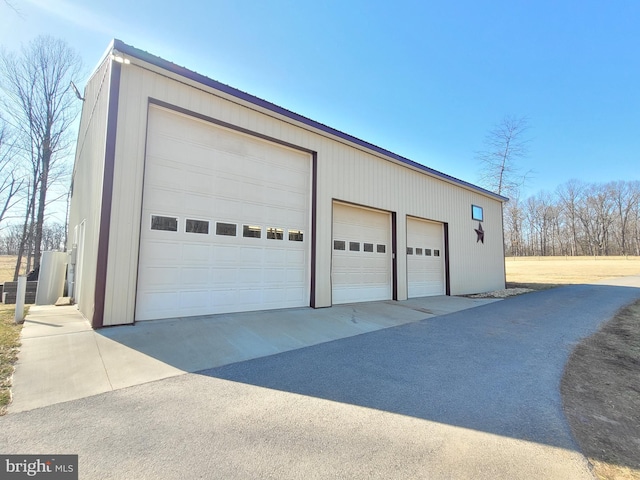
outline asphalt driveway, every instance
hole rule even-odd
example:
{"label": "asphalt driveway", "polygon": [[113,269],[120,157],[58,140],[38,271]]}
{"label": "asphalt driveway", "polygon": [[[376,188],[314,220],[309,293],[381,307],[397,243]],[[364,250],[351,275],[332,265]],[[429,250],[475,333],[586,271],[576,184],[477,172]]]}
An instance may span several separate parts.
{"label": "asphalt driveway", "polygon": [[615,314],[620,307],[640,298],[640,277],[632,277],[605,285],[571,286],[524,295],[468,310],[288,352],[128,388],[0,418],[0,453],[79,453],[81,478],[524,478],[592,478],[586,460],[577,451],[562,411],[559,385],[563,368],[574,345]]}

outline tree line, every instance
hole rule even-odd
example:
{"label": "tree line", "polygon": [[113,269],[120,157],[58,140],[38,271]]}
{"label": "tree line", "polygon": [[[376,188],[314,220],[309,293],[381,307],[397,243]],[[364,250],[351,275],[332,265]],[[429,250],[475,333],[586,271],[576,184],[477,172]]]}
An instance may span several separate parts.
{"label": "tree line", "polygon": [[513,198],[504,206],[505,255],[510,256],[575,256],[640,255],[640,181],[620,181],[604,183],[584,183],[577,180],[571,180],[557,188],[555,192],[541,192],[524,200]]}
{"label": "tree line", "polygon": [[503,206],[505,255],[510,256],[573,256],[640,255],[640,181],[619,181],[604,183],[585,183],[578,180],[571,180],[558,187],[555,192],[542,192],[521,200],[521,190],[531,172],[523,172],[521,164],[528,155],[530,139],[528,138],[529,122],[527,117],[505,116],[485,137],[483,150],[475,154],[480,166],[479,183],[489,190],[510,197],[510,201]]}

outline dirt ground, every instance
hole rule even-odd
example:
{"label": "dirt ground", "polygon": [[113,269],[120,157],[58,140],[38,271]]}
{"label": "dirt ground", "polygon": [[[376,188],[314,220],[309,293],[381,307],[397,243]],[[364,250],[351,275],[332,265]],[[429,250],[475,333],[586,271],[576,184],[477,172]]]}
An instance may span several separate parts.
{"label": "dirt ground", "polygon": [[[622,310],[599,331],[579,344],[571,355],[562,379],[561,390],[566,415],[574,436],[584,454],[589,458],[596,476],[601,479],[640,480],[640,302]],[[537,289],[567,284],[587,283],[607,278],[631,275],[640,275],[640,257],[586,258],[547,257],[543,258],[506,258],[506,265],[508,286],[529,287]]]}
{"label": "dirt ground", "polygon": [[583,452],[590,460],[598,477],[605,479],[640,479],[640,301],[618,313],[614,319],[603,326],[601,330],[578,345],[572,354],[565,370],[561,386],[565,412],[575,436]]}

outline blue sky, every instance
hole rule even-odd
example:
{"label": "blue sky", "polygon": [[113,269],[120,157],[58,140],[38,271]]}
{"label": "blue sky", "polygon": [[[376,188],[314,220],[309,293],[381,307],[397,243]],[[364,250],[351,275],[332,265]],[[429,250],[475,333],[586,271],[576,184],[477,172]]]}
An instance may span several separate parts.
{"label": "blue sky", "polygon": [[523,196],[553,189],[574,177],[587,182],[640,180],[640,1],[403,1],[245,1],[241,0],[179,1],[10,0],[21,12],[20,17],[0,1],[0,45],[12,51],[41,33],[63,38],[80,52],[89,74],[114,36],[132,45],[446,173],[476,183],[480,171],[475,153],[483,148],[484,135],[506,115],[529,117],[530,154],[522,169],[535,171]]}

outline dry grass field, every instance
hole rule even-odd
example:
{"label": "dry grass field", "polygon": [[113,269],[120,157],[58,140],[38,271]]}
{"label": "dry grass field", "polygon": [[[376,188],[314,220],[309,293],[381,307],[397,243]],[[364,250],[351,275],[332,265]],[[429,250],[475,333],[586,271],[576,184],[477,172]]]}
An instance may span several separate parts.
{"label": "dry grass field", "polygon": [[507,257],[505,261],[507,283],[540,285],[547,284],[556,285],[589,283],[594,281],[623,276],[640,275],[640,257],[630,256],[626,257]]}
{"label": "dry grass field", "polygon": [[17,257],[15,256],[0,255],[0,283],[7,281],[13,281],[14,271]]}

